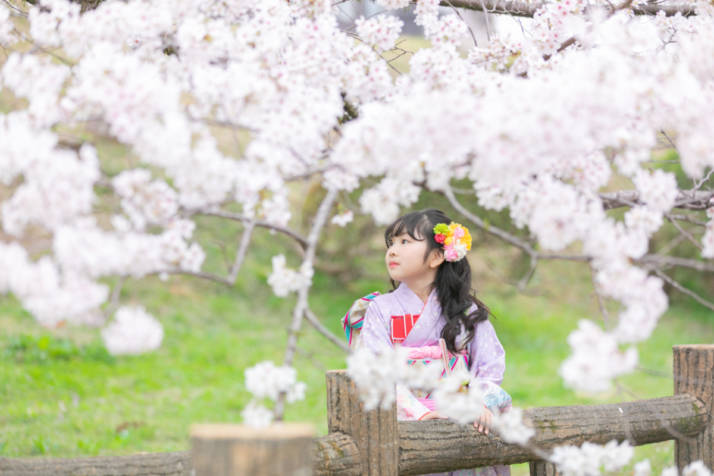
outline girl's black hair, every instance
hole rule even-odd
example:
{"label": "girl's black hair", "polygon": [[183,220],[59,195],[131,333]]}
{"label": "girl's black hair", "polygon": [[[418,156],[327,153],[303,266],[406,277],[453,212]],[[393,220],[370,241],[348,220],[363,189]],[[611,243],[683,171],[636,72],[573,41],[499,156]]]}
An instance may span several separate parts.
{"label": "girl's black hair", "polygon": [[[456,346],[456,338],[464,328],[468,338],[460,345],[464,345],[473,339],[477,322],[488,320],[489,310],[476,296],[471,286],[471,270],[469,262],[465,259],[453,262],[445,261],[438,267],[435,280],[432,284],[436,290],[442,313],[447,322],[440,335],[445,341],[450,352],[455,353],[459,350]],[[434,226],[440,223],[450,224],[452,220],[443,212],[436,209],[427,209],[419,211],[412,212],[400,217],[385,230],[385,244],[390,247],[394,237],[406,233],[415,240],[426,241],[427,249],[424,259],[425,263],[433,249],[443,251],[442,245],[435,241],[433,230]],[[468,313],[473,304],[476,304],[476,309]],[[392,286],[396,289],[396,283],[391,279]]]}

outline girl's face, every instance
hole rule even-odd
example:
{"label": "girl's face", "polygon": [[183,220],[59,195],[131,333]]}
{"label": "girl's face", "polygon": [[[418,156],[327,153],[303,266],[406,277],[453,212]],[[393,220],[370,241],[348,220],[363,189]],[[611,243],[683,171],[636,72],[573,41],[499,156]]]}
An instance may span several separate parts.
{"label": "girl's face", "polygon": [[406,283],[424,281],[432,282],[439,264],[444,260],[435,249],[433,250],[425,261],[425,257],[427,250],[427,245],[425,241],[412,238],[407,232],[393,237],[385,255],[385,261],[389,275],[393,280]]}

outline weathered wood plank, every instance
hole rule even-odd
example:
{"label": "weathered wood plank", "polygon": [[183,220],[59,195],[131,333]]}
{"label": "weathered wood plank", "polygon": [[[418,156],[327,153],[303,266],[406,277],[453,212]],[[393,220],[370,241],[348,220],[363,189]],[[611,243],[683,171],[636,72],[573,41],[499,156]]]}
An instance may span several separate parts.
{"label": "weathered wood plank", "polygon": [[158,476],[190,476],[192,468],[189,452],[175,452],[173,453],[154,453],[119,456],[80,458],[0,458],[0,473],[4,476],[145,476],[151,475]]}
{"label": "weathered wood plank", "polygon": [[701,400],[710,417],[702,432],[697,434],[676,439],[675,448],[675,458],[680,471],[687,465],[700,459],[709,468],[714,468],[714,418],[711,417],[714,413],[714,345],[707,345],[673,346],[674,355],[673,360],[674,394],[689,394]]}
{"label": "weathered wood plank", "polygon": [[[706,411],[701,401],[689,395],[679,395],[670,397],[607,405],[532,408],[525,411],[525,418],[530,421],[536,430],[536,434],[529,443],[543,451],[560,444],[580,445],[586,441],[603,444],[613,439],[621,441],[627,439],[634,445],[639,445],[673,439],[675,434],[696,435],[706,427],[708,419]],[[542,459],[527,449],[516,445],[509,445],[495,436],[480,434],[470,426],[462,426],[448,421],[429,421],[423,422],[399,421],[400,449],[399,474],[415,474],[446,471],[498,464],[513,464]]]}

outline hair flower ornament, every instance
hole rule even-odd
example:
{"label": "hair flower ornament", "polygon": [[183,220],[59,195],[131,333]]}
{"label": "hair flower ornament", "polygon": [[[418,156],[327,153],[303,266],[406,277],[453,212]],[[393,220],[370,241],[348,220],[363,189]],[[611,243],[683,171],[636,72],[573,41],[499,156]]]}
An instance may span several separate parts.
{"label": "hair flower ornament", "polygon": [[462,225],[454,222],[449,223],[451,224],[439,223],[433,228],[434,238],[436,242],[443,245],[445,260],[452,262],[458,261],[462,259],[466,256],[467,251],[471,249],[472,239],[468,229]]}

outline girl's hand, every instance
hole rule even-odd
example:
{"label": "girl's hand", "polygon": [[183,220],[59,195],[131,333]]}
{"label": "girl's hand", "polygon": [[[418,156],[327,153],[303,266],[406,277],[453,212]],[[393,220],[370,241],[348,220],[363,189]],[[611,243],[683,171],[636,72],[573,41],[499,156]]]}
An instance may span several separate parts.
{"label": "girl's hand", "polygon": [[420,418],[420,421],[432,420],[441,419],[447,419],[447,417],[443,416],[437,412],[435,411],[430,411]]}
{"label": "girl's hand", "polygon": [[483,433],[487,435],[489,434],[489,428],[491,424],[493,413],[485,406],[478,420],[474,422],[474,426],[478,431]]}

